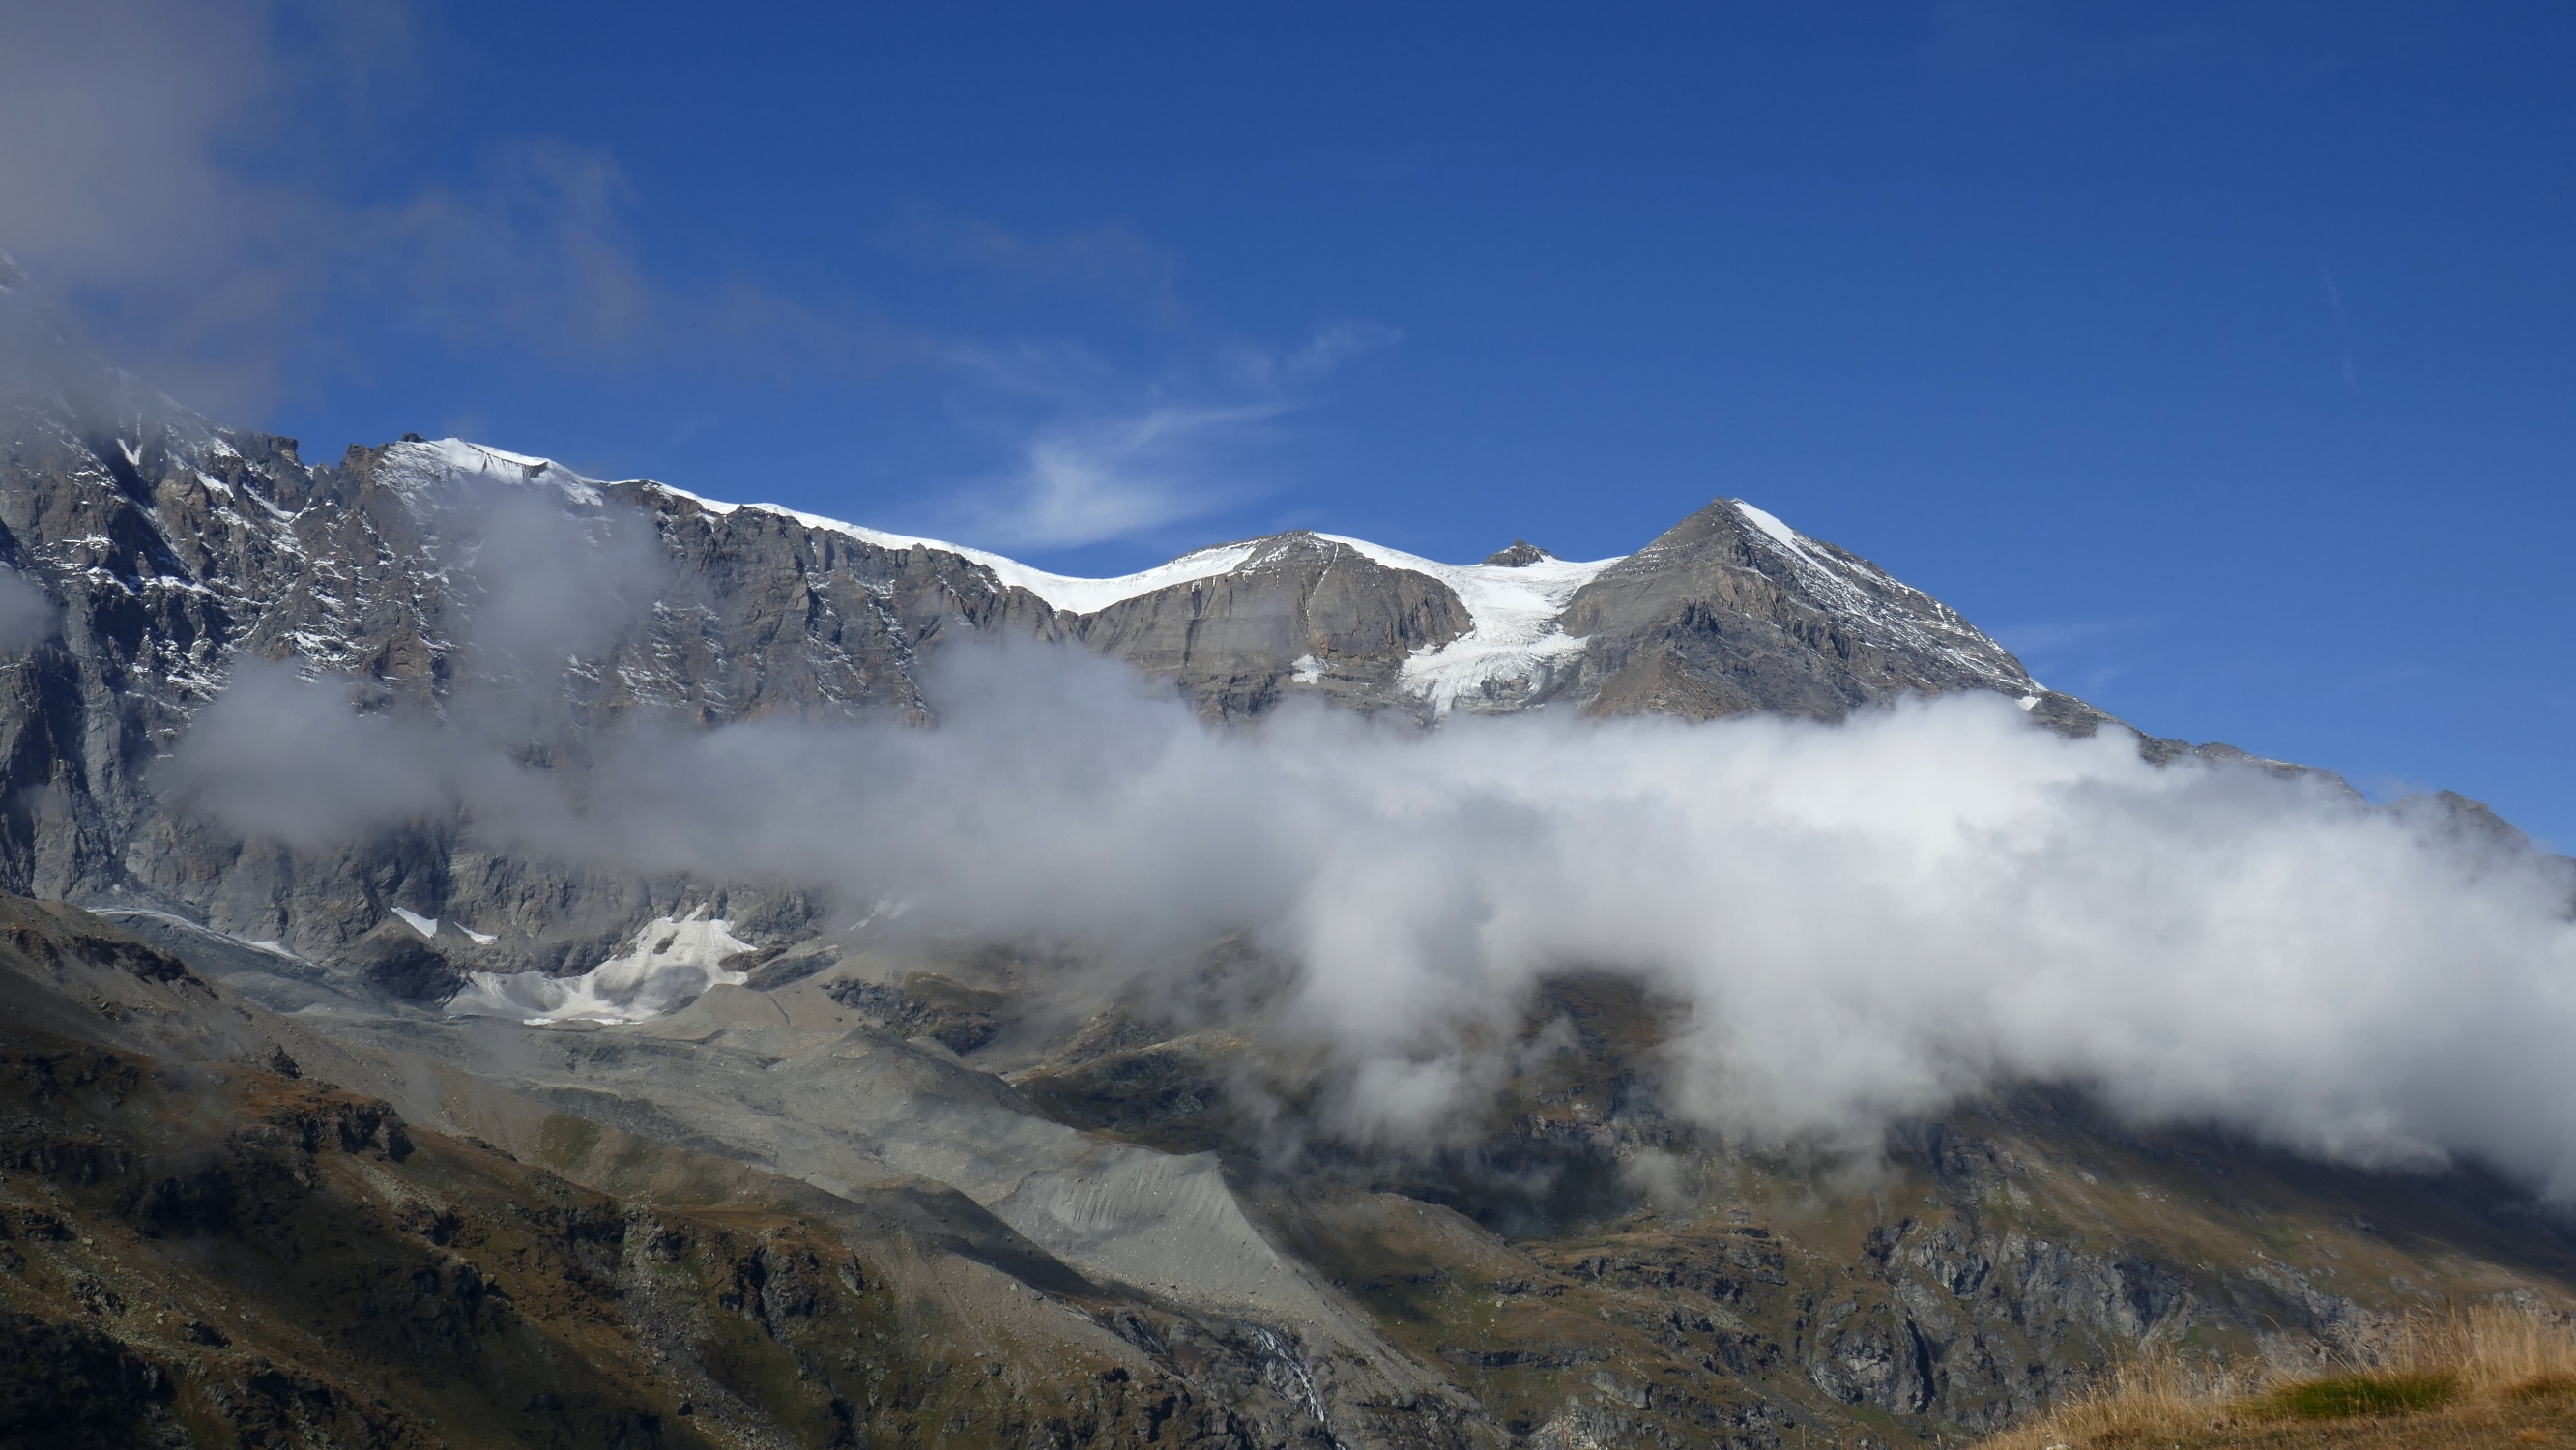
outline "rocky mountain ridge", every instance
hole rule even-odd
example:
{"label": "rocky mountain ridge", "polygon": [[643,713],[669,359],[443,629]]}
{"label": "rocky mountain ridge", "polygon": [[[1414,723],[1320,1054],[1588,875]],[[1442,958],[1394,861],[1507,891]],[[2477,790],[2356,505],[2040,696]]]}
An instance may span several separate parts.
{"label": "rocky mountain ridge", "polygon": [[[2022,701],[2036,720],[2085,733],[2109,717],[2039,686],[2007,652],[1937,601],[1739,501],[1718,500],[1625,559],[1569,564],[1534,550],[1512,562],[1448,566],[1358,540],[1301,531],[1215,547],[1121,580],[1069,580],[989,554],[762,506],[718,504],[653,482],[596,483],[549,462],[459,442],[400,441],[311,468],[288,440],[219,427],[112,373],[87,399],[23,389],[0,401],[0,562],[39,592],[48,626],[19,641],[0,716],[0,885],[43,895],[179,913],[240,937],[330,955],[393,921],[392,907],[582,942],[677,904],[645,887],[579,886],[592,916],[477,887],[469,843],[441,839],[358,860],[228,840],[164,803],[151,769],[244,660],[349,680],[381,700],[438,710],[479,683],[538,703],[559,741],[643,717],[705,726],[758,717],[922,716],[921,663],[959,637],[1027,638],[1079,644],[1170,680],[1214,719],[1252,719],[1297,698],[1433,721],[1445,713],[1555,709],[1709,717],[1763,710],[1827,719],[1906,694],[1988,689]],[[524,599],[520,579],[567,571],[575,594]],[[566,557],[494,566],[530,533]]]}

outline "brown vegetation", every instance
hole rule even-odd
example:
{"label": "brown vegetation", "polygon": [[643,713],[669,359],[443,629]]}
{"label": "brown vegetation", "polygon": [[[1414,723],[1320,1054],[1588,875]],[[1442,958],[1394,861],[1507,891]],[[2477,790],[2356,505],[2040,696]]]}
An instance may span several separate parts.
{"label": "brown vegetation", "polygon": [[2403,1318],[2325,1354],[2225,1365],[2151,1351],[2043,1416],[1983,1442],[1978,1450],[2079,1450],[2099,1446],[2219,1450],[2223,1447],[2347,1447],[2351,1450],[2469,1450],[2473,1447],[2576,1445],[2576,1322],[2554,1311],[2489,1304],[2448,1313]]}

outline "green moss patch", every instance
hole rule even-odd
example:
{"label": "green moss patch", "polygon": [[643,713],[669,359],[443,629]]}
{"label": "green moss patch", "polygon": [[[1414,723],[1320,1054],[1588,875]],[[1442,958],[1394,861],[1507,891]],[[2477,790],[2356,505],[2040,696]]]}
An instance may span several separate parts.
{"label": "green moss patch", "polygon": [[2325,1419],[2398,1415],[2431,1409],[2449,1399],[2455,1388],[2455,1378],[2447,1373],[2354,1375],[2310,1381],[2285,1388],[2271,1396],[2271,1408],[2278,1414],[2305,1419]]}

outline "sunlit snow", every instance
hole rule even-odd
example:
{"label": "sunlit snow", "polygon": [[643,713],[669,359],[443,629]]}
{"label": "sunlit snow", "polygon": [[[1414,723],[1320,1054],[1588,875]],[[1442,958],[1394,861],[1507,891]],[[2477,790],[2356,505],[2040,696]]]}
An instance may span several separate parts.
{"label": "sunlit snow", "polygon": [[1585,642],[1564,632],[1558,622],[1575,593],[1619,558],[1576,563],[1546,557],[1524,565],[1447,565],[1357,539],[1319,535],[1352,548],[1380,565],[1436,578],[1455,593],[1471,617],[1469,632],[1435,649],[1418,652],[1405,662],[1400,679],[1404,687],[1443,714],[1494,684],[1540,684],[1557,663],[1580,654]]}

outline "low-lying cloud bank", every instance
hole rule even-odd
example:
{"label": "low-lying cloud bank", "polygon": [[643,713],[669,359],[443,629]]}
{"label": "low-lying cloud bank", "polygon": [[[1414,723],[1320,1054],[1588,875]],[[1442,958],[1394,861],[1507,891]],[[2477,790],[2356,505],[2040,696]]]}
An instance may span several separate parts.
{"label": "low-lying cloud bank", "polygon": [[753,722],[701,733],[645,729],[599,742],[586,769],[536,770],[469,729],[351,713],[345,692],[252,670],[200,718],[176,765],[201,802],[244,831],[319,842],[462,806],[493,839],[618,867],[831,885],[851,903],[902,902],[909,927],[1057,942],[1114,962],[1155,962],[1215,934],[1246,928],[1298,973],[1273,1020],[1340,1060],[1347,1133],[1417,1136],[1487,1087],[1533,981],[1570,968],[1630,972],[1686,1007],[1669,1059],[1673,1105],[1692,1120],[1757,1141],[1866,1144],[1887,1121],[2018,1079],[2080,1083],[2139,1120],[2215,1122],[2301,1152],[2367,1165],[2432,1165],[2462,1154],[2576,1196],[2576,940],[2567,863],[2473,830],[2442,809],[2373,808],[2327,780],[2282,780],[2250,768],[2144,764],[2126,736],[2060,739],[1987,695],[1914,703],[1831,726],[1784,720],[1459,719],[1430,734],[1293,709],[1252,730],[1218,731],[1114,663],[1035,647],[952,650],[931,684],[943,721],[931,728]]}

